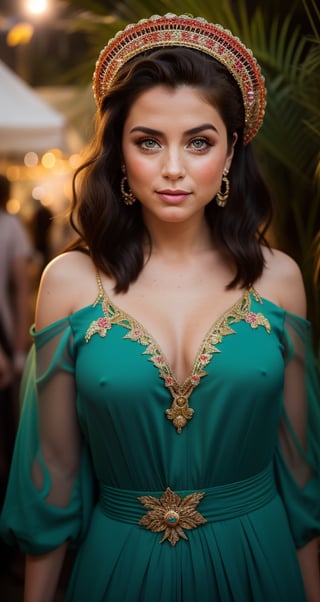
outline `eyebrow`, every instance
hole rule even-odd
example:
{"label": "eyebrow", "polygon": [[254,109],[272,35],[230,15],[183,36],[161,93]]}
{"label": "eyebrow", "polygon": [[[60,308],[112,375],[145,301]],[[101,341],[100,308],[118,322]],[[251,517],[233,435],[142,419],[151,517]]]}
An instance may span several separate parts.
{"label": "eyebrow", "polygon": [[[212,130],[217,133],[219,133],[218,132],[217,128],[213,125],[209,123],[206,123],[190,129],[184,132],[187,135],[194,135],[199,133],[205,130]],[[142,132],[146,134],[157,136],[161,136],[162,132],[154,129],[143,126],[136,126],[130,130],[130,133],[138,132]]]}

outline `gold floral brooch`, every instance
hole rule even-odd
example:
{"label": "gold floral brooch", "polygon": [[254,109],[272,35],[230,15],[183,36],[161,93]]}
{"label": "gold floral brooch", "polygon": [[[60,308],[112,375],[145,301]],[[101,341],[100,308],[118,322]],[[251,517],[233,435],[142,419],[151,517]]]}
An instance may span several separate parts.
{"label": "gold floral brooch", "polygon": [[192,530],[208,521],[195,509],[205,494],[201,492],[189,494],[182,498],[168,487],[159,499],[152,496],[142,496],[137,498],[146,508],[151,509],[140,519],[139,524],[156,533],[165,532],[160,542],[161,544],[166,540],[174,547],[181,537],[187,541],[188,538],[182,529]]}

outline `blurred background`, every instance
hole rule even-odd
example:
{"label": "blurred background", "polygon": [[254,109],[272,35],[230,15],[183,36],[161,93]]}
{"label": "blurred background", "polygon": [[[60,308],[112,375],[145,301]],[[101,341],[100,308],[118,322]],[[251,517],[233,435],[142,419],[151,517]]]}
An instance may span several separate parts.
{"label": "blurred background", "polygon": [[[93,131],[94,104],[91,85],[92,75],[98,54],[110,37],[127,24],[155,13],[171,12],[201,16],[227,27],[253,51],[265,75],[268,92],[266,118],[254,144],[263,171],[275,200],[275,216],[269,235],[272,244],[293,256],[301,267],[308,296],[308,316],[313,325],[315,350],[319,355],[320,335],[320,12],[318,0],[209,0],[124,0],[120,1],[80,0],[0,0],[0,170],[11,182],[10,197],[6,205],[7,212],[18,217],[24,225],[32,243],[33,252],[29,266],[31,287],[30,312],[32,316],[36,289],[44,266],[72,237],[67,218],[71,197],[72,174],[81,160],[81,153]],[[9,581],[0,583],[1,600],[21,600],[21,576],[18,562]]]}

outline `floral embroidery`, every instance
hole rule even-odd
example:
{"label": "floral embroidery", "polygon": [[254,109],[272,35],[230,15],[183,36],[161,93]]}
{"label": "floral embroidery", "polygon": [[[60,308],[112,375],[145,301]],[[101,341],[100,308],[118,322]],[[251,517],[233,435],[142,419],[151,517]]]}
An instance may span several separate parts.
{"label": "floral embroidery", "polygon": [[91,323],[86,333],[85,338],[86,342],[88,342],[93,335],[97,333],[102,337],[106,336],[108,330],[110,330],[111,326],[111,322],[108,318],[104,317],[101,317],[96,320],[92,322]]}
{"label": "floral embroidery", "polygon": [[[140,326],[134,325],[136,324],[134,320],[130,320],[132,319],[128,317],[121,321],[122,325],[126,325],[126,324],[122,322],[129,322],[127,326],[130,330],[129,329],[129,333],[126,334],[124,338],[127,338],[133,341],[136,341],[145,346],[149,345],[150,339],[149,337]],[[118,311],[119,315],[122,313]],[[119,323],[121,322],[116,322]]]}
{"label": "floral embroidery", "polygon": [[127,337],[134,341],[138,341],[143,335],[142,329],[140,328],[133,328],[128,335],[126,335]]}
{"label": "floral embroidery", "polygon": [[165,363],[164,357],[161,355],[156,355],[150,358],[153,363],[154,363],[156,367],[161,368]]}
{"label": "floral embroidery", "polygon": [[242,321],[254,329],[264,327],[267,333],[271,332],[270,322],[262,313],[256,313],[251,310],[251,294],[257,302],[262,303],[262,299],[254,289],[247,290],[241,299],[237,302],[217,320],[204,338],[193,365],[191,373],[184,382],[180,383],[172,372],[166,359],[156,342],[140,323],[128,314],[110,302],[102,287],[100,279],[98,279],[100,293],[94,305],[100,302],[102,306],[103,316],[92,322],[88,328],[85,337],[87,343],[95,333],[104,338],[114,323],[120,325],[128,330],[124,337],[145,347],[143,354],[148,355],[150,360],[159,371],[159,375],[164,381],[166,387],[170,390],[172,397],[172,404],[165,412],[168,419],[172,422],[179,434],[194,414],[194,410],[188,406],[190,396],[201,380],[207,373],[205,369],[215,353],[220,353],[218,346],[222,341],[224,337],[236,333],[232,325]]}
{"label": "floral embroidery", "polygon": [[149,496],[144,496],[136,498],[147,508],[151,509],[140,519],[139,524],[156,533],[165,531],[160,543],[162,543],[166,540],[174,547],[180,538],[188,540],[188,538],[182,529],[190,530],[208,522],[195,508],[204,496],[204,493],[194,493],[186,495],[184,498],[175,493],[168,487],[160,498]]}
{"label": "floral embroidery", "polygon": [[254,312],[250,312],[245,316],[245,321],[250,324],[252,328],[256,328],[260,325],[264,326],[269,334],[270,330],[270,326],[268,320],[260,313],[255,314]]}

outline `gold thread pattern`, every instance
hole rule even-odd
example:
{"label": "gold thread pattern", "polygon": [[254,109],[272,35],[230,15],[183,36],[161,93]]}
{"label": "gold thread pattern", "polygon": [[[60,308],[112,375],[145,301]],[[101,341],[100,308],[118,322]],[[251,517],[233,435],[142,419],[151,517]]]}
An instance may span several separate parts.
{"label": "gold thread pattern", "polygon": [[137,498],[149,511],[140,519],[139,524],[156,533],[164,532],[163,536],[160,542],[168,541],[173,547],[181,539],[189,540],[183,529],[190,530],[198,527],[208,521],[195,509],[205,494],[203,492],[188,494],[184,498],[175,493],[168,487],[159,499],[152,496],[142,496]]}
{"label": "gold thread pattern", "polygon": [[96,333],[104,337],[114,324],[121,325],[129,331],[124,337],[147,348],[142,353],[150,356],[149,359],[158,370],[161,377],[172,395],[172,405],[165,410],[166,417],[171,420],[179,435],[194,414],[194,409],[189,407],[189,400],[193,391],[199,384],[202,378],[207,375],[205,368],[211,360],[213,354],[221,352],[217,346],[225,336],[237,333],[231,326],[242,321],[254,329],[262,326],[270,335],[271,329],[268,319],[260,312],[256,313],[251,310],[251,294],[257,302],[262,303],[262,299],[253,288],[246,291],[241,298],[216,321],[205,336],[195,359],[191,373],[181,384],[174,375],[161,349],[153,338],[139,322],[111,302],[102,287],[101,280],[98,278],[99,292],[95,305],[101,302],[103,315],[89,325],[85,337],[87,344]]}
{"label": "gold thread pattern", "polygon": [[264,80],[260,68],[250,49],[245,46],[238,37],[233,35],[230,31],[217,24],[210,23],[201,17],[191,17],[187,15],[176,15],[168,12],[165,16],[153,15],[148,19],[142,19],[136,23],[127,25],[124,30],[117,33],[101,51],[95,67],[93,78],[93,89],[96,102],[99,108],[106,94],[108,93],[119,70],[126,62],[150,49],[180,46],[194,49],[207,54],[224,65],[235,80],[240,89],[242,95],[245,113],[244,144],[248,144],[257,133],[263,121],[266,103],[266,92]]}

